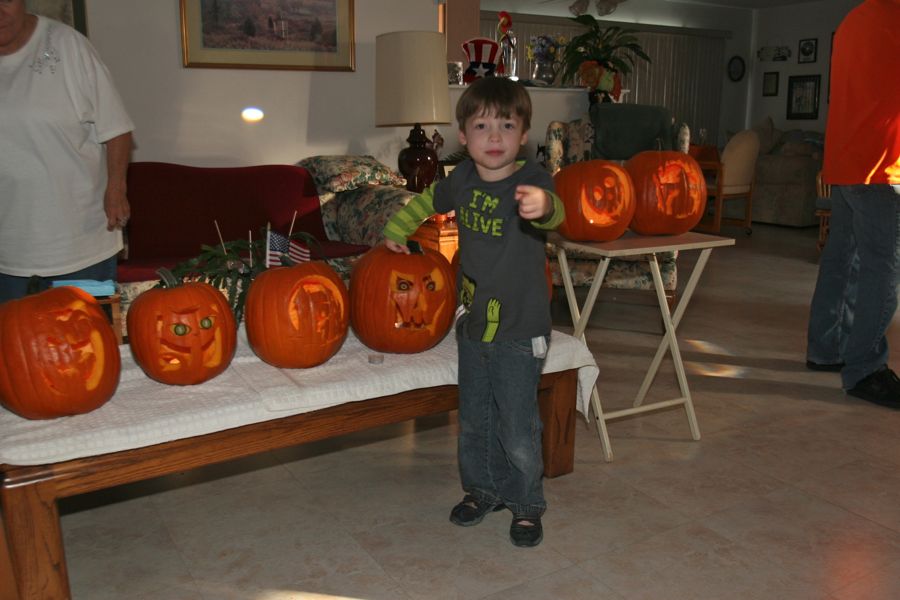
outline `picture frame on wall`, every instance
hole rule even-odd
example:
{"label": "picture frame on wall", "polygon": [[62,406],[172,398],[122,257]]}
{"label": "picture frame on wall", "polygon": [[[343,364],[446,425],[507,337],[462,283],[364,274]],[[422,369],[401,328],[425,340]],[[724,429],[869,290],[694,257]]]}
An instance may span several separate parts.
{"label": "picture frame on wall", "polygon": [[779,87],[779,72],[764,72],[763,77],[762,92],[762,96],[766,97],[769,96],[777,96]]}
{"label": "picture frame on wall", "polygon": [[277,8],[265,9],[270,5],[254,0],[234,0],[222,1],[180,0],[183,63],[185,67],[346,71],[355,71],[355,54],[353,0],[324,0],[306,5],[302,10],[291,10],[298,3],[279,3]]}
{"label": "picture frame on wall", "polygon": [[806,39],[800,40],[798,48],[798,63],[814,63],[817,59],[817,38]]}
{"label": "picture frame on wall", "polygon": [[85,4],[85,0],[26,0],[25,4],[27,12],[50,18],[61,22],[74,28],[84,35],[87,35]]}
{"label": "picture frame on wall", "polygon": [[787,105],[787,119],[808,119],[813,120],[818,119],[821,75],[804,75],[802,76],[790,76],[788,82]]}

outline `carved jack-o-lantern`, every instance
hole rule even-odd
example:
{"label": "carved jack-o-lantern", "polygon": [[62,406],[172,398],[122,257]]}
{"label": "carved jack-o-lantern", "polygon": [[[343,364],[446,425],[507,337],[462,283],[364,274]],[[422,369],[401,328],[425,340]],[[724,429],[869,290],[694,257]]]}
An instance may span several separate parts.
{"label": "carved jack-o-lantern", "polygon": [[144,292],[133,301],[127,314],[127,330],[131,349],[135,360],[149,377],[163,383],[177,385],[191,385],[201,383],[218,375],[229,366],[236,348],[236,324],[231,308],[221,292],[207,283],[192,282],[175,287],[150,289]]}
{"label": "carved jack-o-lantern", "polygon": [[383,245],[368,251],[354,266],[351,276],[350,292],[351,308],[351,324],[356,334],[365,345],[378,351],[400,353],[414,353],[424,351],[438,343],[448,331],[452,322],[455,305],[455,282],[452,269],[446,258],[436,251],[425,249],[424,253],[402,254],[393,252]]}
{"label": "carved jack-o-lantern", "polygon": [[554,175],[555,188],[565,207],[566,218],[559,228],[560,234],[574,241],[611,241],[621,236],[629,226],[635,210],[634,187],[629,173],[616,163],[602,160],[576,162],[563,168]]}
{"label": "carved jack-o-lantern", "polygon": [[42,419],[89,412],[104,404],[113,394],[117,386],[120,372],[120,355],[115,335],[102,310],[92,296],[75,287],[60,287],[0,305],[0,403],[11,411],[30,419]]}
{"label": "carved jack-o-lantern", "polygon": [[323,261],[313,261],[292,266],[269,269],[256,277],[248,290],[244,316],[249,344],[263,361],[281,368],[308,368],[324,363],[338,351],[345,340],[348,328],[349,299],[346,287],[335,271]]}
{"label": "carved jack-o-lantern", "polygon": [[669,234],[680,234],[688,231],[698,224],[705,212],[707,196],[706,183],[698,163],[688,154],[671,151],[646,151],[636,155],[625,163],[625,167],[631,175],[636,191],[636,208],[630,227],[635,232],[646,235]]}

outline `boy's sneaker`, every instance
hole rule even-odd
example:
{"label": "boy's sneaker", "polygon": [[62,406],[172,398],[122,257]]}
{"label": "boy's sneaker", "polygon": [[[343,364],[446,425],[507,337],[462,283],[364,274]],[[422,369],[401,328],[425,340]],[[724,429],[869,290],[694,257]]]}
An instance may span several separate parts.
{"label": "boy's sneaker", "polygon": [[884,366],[861,380],[852,388],[847,390],[846,394],[880,405],[900,410],[900,379],[888,366]]}
{"label": "boy's sneaker", "polygon": [[483,520],[487,513],[501,510],[506,507],[502,504],[495,505],[480,501],[473,495],[467,494],[462,501],[453,508],[450,515],[450,521],[457,525],[466,527],[475,525],[479,523]]}
{"label": "boy's sneaker", "polygon": [[541,519],[540,517],[536,517],[514,516],[510,529],[510,539],[515,546],[522,547],[532,547],[536,546],[541,542],[543,537]]}

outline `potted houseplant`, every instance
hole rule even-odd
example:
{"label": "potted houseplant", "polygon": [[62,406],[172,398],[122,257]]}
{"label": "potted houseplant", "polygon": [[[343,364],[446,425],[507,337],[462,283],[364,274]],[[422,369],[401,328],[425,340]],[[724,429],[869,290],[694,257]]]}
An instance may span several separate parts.
{"label": "potted houseplant", "polygon": [[621,76],[630,73],[638,58],[651,63],[650,57],[643,50],[632,30],[614,26],[604,28],[591,14],[584,14],[570,19],[587,28],[584,33],[573,37],[565,47],[562,58],[562,80],[569,83],[574,81],[577,75],[590,90],[604,92],[606,96],[613,94],[617,97],[618,93],[613,91],[621,88]]}

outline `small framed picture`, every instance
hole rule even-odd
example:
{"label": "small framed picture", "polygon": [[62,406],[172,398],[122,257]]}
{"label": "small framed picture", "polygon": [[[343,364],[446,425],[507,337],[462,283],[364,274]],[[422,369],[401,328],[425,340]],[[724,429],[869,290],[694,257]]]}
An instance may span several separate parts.
{"label": "small framed picture", "polygon": [[804,76],[790,76],[788,82],[787,107],[787,119],[806,119],[813,120],[818,119],[821,75],[806,75]]}
{"label": "small framed picture", "polygon": [[817,59],[817,38],[813,38],[807,39],[800,40],[798,50],[798,63],[814,63]]}
{"label": "small framed picture", "polygon": [[779,87],[779,72],[764,72],[763,77],[762,96],[777,96]]}

